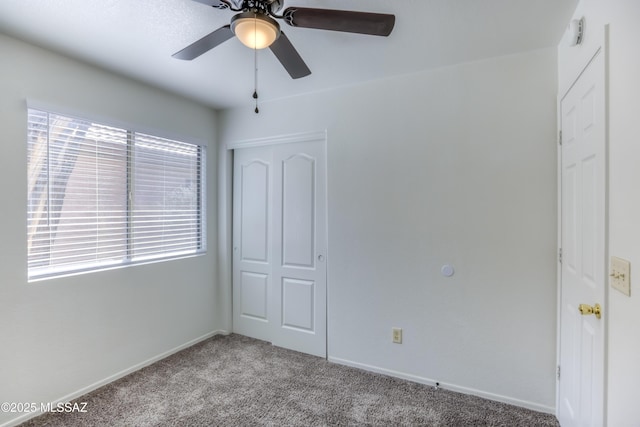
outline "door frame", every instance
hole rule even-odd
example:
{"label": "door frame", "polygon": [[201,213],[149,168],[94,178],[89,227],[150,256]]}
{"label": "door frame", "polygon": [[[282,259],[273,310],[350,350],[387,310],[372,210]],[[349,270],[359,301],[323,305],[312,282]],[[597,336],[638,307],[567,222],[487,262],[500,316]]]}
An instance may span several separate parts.
{"label": "door frame", "polygon": [[[562,189],[562,101],[573,88],[588,67],[598,55],[603,55],[604,65],[604,124],[605,128],[604,135],[605,152],[604,215],[604,257],[602,261],[604,265],[604,271],[608,273],[609,246],[609,111],[609,26],[607,23],[597,37],[598,42],[591,46],[591,52],[581,54],[585,59],[569,85],[559,91],[557,98],[557,179],[557,292],[556,349],[556,416],[559,415],[560,404],[561,350],[562,284],[562,205],[563,198]],[[608,280],[604,285],[603,315],[605,323],[603,330],[604,335],[603,382],[603,399],[602,406],[604,427],[607,423],[608,393],[608,325],[609,291]]]}
{"label": "door frame", "polygon": [[[328,153],[327,130],[278,135],[252,139],[237,140],[219,144],[218,155],[218,190],[219,194],[218,219],[218,266],[217,277],[221,285],[220,296],[221,304],[217,305],[224,323],[222,333],[228,334],[233,332],[233,187],[234,149],[261,147],[274,145],[318,141],[324,143],[325,167],[327,171],[325,178],[325,205],[327,213],[325,217],[325,232],[326,250],[325,254],[326,282],[326,311],[325,319],[328,324],[329,300],[329,262],[330,256],[328,222],[329,205],[328,200]],[[325,345],[328,358],[328,325],[327,323]]]}

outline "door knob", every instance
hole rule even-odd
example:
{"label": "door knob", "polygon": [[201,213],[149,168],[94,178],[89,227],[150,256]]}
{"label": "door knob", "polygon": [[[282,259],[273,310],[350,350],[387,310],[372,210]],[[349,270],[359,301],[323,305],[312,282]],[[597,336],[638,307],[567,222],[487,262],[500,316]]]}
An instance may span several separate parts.
{"label": "door knob", "polygon": [[601,318],[601,307],[600,305],[596,303],[593,307],[587,304],[580,304],[579,306],[579,310],[582,315],[589,315],[594,314],[598,320],[599,319]]}

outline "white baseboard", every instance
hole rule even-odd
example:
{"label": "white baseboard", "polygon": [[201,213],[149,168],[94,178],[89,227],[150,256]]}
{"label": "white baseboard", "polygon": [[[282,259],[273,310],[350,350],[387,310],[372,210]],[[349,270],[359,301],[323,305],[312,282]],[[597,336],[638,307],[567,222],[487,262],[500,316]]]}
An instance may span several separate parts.
{"label": "white baseboard", "polygon": [[[208,333],[167,351],[150,358],[99,381],[78,390],[51,402],[54,406],[58,403],[64,403],[69,402],[90,392],[130,374],[198,343],[214,336],[219,335],[229,335],[231,332],[223,330],[217,330]],[[18,417],[1,424],[0,427],[13,427],[42,414],[40,411],[37,411],[24,414]]]}
{"label": "white baseboard", "polygon": [[[529,409],[536,411],[555,415],[555,407],[548,406],[496,394],[453,384],[440,382],[438,387],[448,390],[509,404]],[[437,381],[435,380],[397,371],[334,357],[328,357],[328,361],[330,362],[357,368],[368,371],[398,378],[435,387]]]}

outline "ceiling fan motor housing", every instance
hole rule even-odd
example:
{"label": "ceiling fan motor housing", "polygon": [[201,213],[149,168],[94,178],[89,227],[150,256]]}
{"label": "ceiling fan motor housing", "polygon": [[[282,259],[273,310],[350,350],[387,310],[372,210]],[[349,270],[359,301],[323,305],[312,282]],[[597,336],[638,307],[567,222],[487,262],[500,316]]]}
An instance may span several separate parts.
{"label": "ceiling fan motor housing", "polygon": [[283,6],[283,0],[244,0],[242,3],[242,10],[267,14],[275,14],[281,10]]}
{"label": "ceiling fan motor housing", "polygon": [[284,4],[284,0],[269,0],[271,13],[278,13],[283,8]]}

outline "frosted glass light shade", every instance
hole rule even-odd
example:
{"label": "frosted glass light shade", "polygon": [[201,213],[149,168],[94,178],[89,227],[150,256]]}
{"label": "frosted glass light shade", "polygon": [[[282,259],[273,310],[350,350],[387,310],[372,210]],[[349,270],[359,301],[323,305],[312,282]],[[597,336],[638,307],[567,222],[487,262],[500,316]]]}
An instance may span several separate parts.
{"label": "frosted glass light shade", "polygon": [[252,49],[262,49],[270,46],[278,37],[280,32],[279,25],[272,19],[266,16],[248,12],[237,15],[232,19],[231,28],[238,39],[246,46]]}

